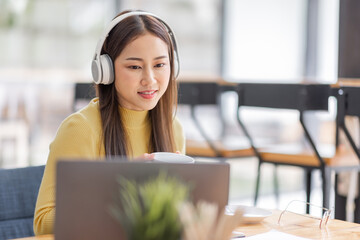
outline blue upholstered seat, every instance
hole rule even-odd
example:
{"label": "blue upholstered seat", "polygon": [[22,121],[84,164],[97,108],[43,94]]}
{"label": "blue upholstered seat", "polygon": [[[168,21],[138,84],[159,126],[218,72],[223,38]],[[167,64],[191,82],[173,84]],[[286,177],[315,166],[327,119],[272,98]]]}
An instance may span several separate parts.
{"label": "blue upholstered seat", "polygon": [[0,240],[32,236],[34,235],[33,228],[33,223],[34,211],[38,192],[44,170],[44,166],[37,166],[35,167],[31,167],[11,169],[0,169]]}

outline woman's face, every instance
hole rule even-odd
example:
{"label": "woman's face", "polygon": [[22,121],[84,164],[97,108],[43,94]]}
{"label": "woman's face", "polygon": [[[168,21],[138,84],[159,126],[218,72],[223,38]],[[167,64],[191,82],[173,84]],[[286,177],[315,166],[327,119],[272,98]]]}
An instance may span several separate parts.
{"label": "woman's face", "polygon": [[150,110],[154,108],[166,90],[169,82],[170,74],[170,64],[167,44],[159,38],[149,33],[140,36],[128,44],[121,53],[115,60],[114,64],[115,72],[115,86],[120,104],[123,107],[132,110]]}

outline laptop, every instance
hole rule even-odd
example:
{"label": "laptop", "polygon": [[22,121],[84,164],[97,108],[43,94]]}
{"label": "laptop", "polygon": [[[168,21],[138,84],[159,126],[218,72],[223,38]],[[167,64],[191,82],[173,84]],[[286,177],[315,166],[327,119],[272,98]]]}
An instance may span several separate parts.
{"label": "laptop", "polygon": [[111,216],[108,209],[114,202],[116,192],[119,188],[116,178],[120,175],[128,179],[141,183],[151,178],[158,176],[159,172],[165,170],[169,176],[175,176],[179,178],[184,182],[192,185],[190,196],[194,203],[203,200],[208,202],[215,203],[222,209],[228,204],[230,166],[225,163],[206,163],[184,164],[151,162],[153,163],[141,162],[99,161],[59,161],[57,168],[57,174],[55,232],[55,240],[72,240],[85,239],[89,240],[108,239],[126,239],[120,223]]}

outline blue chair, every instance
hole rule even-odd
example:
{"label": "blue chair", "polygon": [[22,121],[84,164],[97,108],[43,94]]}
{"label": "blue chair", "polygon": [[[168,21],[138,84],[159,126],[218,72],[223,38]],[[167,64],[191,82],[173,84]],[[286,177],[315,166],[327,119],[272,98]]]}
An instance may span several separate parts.
{"label": "blue chair", "polygon": [[9,169],[0,169],[0,240],[34,236],[33,225],[34,211],[38,193],[44,170],[44,166],[43,166]]}

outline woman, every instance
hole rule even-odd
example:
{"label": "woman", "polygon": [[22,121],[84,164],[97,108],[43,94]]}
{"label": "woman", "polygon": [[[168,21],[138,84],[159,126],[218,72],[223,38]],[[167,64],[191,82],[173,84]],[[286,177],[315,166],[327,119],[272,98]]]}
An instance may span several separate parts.
{"label": "woman", "polygon": [[94,160],[108,158],[115,156],[124,156],[131,160],[152,159],[153,155],[148,153],[161,151],[168,152],[180,151],[185,154],[185,141],[181,125],[173,115],[177,100],[177,91],[175,79],[175,66],[176,44],[171,31],[163,21],[152,14],[138,11],[132,12],[127,11],[120,14],[111,22],[103,37],[99,41],[93,63],[92,68],[98,98],[93,99],[85,108],[71,115],[64,120],[58,130],[56,137],[50,146],[50,150],[36,205],[34,220],[34,231],[36,235],[53,233],[53,226],[55,214],[55,181],[56,163],[58,159],[76,158]]}

